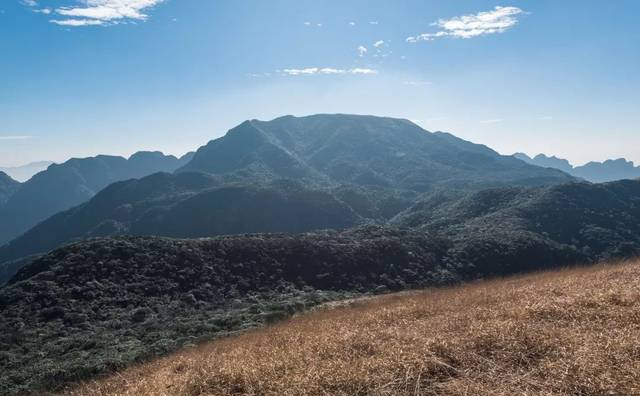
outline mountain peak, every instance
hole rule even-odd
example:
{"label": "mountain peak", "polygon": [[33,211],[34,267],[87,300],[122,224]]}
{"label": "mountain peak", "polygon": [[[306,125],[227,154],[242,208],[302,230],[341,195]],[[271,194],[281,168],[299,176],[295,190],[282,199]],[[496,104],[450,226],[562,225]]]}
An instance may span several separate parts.
{"label": "mountain peak", "polygon": [[315,185],[330,185],[347,184],[405,189],[415,191],[427,191],[450,183],[467,188],[485,183],[499,185],[507,183],[533,183],[570,181],[570,176],[531,167],[524,172],[534,172],[523,179],[521,173],[509,175],[509,170],[523,165],[501,155],[485,146],[471,143],[446,133],[432,133],[405,119],[349,114],[317,114],[303,117],[285,116],[269,121],[249,120],[232,129],[224,136],[214,140],[199,149],[191,162],[180,171],[203,171],[236,180],[273,180],[281,178],[300,178]]}

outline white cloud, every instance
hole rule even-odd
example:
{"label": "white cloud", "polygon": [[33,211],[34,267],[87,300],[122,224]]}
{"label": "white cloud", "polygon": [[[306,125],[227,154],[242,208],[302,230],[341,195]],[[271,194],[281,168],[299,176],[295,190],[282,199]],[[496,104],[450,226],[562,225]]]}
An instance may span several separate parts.
{"label": "white cloud", "polygon": [[377,21],[370,21],[369,24],[372,25],[377,25],[380,23]]}
{"label": "white cloud", "polygon": [[368,49],[365,47],[361,45],[362,46],[359,46],[357,50],[358,50],[359,56],[362,57],[368,52]]}
{"label": "white cloud", "polygon": [[328,68],[310,67],[312,68],[294,69],[285,69],[281,71],[281,74],[289,76],[332,75],[367,75],[378,74],[378,71],[376,70],[365,68],[341,69],[332,68]]}
{"label": "white cloud", "polygon": [[348,24],[351,26],[355,26],[356,24],[356,22],[353,22],[353,21]]}
{"label": "white cloud", "polygon": [[[148,15],[144,12],[164,2],[166,0],[76,0],[76,4],[60,6],[54,9],[46,8],[33,11],[45,14],[56,14],[58,18],[50,20],[51,23],[66,26],[86,26],[111,25],[133,21],[144,21],[148,19]],[[40,4],[35,0],[22,0],[25,4],[31,7],[36,7]]]}
{"label": "white cloud", "polygon": [[377,41],[372,45],[376,48],[378,48],[385,44],[385,41],[381,40]]}
{"label": "white cloud", "polygon": [[32,139],[33,137],[34,136],[22,135],[16,135],[12,136],[0,136],[0,140],[23,140]]}
{"label": "white cloud", "polygon": [[481,120],[480,123],[483,124],[494,124],[503,122],[503,119],[496,118],[498,119],[493,119]]}
{"label": "white cloud", "polygon": [[87,26],[100,26],[105,24],[105,22],[99,20],[87,19],[65,19],[63,20],[52,20],[49,22],[62,26],[78,27]]}
{"label": "white cloud", "polygon": [[420,41],[432,41],[438,38],[444,37],[465,38],[471,38],[489,34],[502,33],[514,26],[518,23],[517,16],[525,12],[517,7],[503,7],[497,6],[491,11],[481,12],[474,15],[467,15],[456,17],[449,19],[441,19],[432,25],[443,29],[434,33],[426,33],[416,36],[408,37],[405,41],[414,43]]}

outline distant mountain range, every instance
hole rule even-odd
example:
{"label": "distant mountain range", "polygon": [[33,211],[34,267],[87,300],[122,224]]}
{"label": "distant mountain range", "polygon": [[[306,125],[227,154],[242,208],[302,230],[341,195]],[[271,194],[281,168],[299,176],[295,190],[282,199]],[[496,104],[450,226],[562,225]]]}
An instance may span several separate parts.
{"label": "distant mountain range", "polygon": [[15,180],[21,182],[25,182],[31,178],[34,175],[38,173],[47,169],[51,165],[55,162],[47,161],[39,161],[37,162],[33,162],[25,165],[13,167],[0,167],[0,172],[4,172]]}
{"label": "distant mountain range", "polygon": [[80,159],[72,159],[64,163],[51,165],[44,171],[37,174],[19,187],[0,208],[0,245],[20,235],[40,222],[60,211],[65,210],[87,201],[105,187],[114,182],[141,177],[161,171],[170,172],[182,166],[190,160],[192,153],[180,159],[157,152],[138,152],[128,159],[112,156],[102,156]]}
{"label": "distant mountain range", "polygon": [[[474,144],[441,132],[431,133],[406,120],[365,116],[339,115],[319,115],[302,118],[284,117],[268,122],[247,121],[201,148],[192,156],[178,160],[158,153],[137,154],[127,161],[122,158],[104,156],[52,166],[26,183],[7,203],[4,210],[5,242],[25,233],[0,249],[0,263],[49,250],[65,242],[89,237],[127,234],[196,237],[255,232],[303,232],[318,229],[341,229],[365,222],[383,222],[412,205],[421,194],[454,189],[469,191],[502,186],[530,186],[568,182],[576,180],[560,171],[533,166],[509,156],[502,156],[485,146]],[[160,171],[170,172],[175,169],[176,175],[164,174],[112,185],[94,197],[99,190],[118,180],[131,179]],[[83,204],[45,220],[49,216],[79,204]]]}
{"label": "distant mountain range", "polygon": [[620,180],[640,178],[640,166],[635,167],[634,163],[625,159],[609,160],[602,162],[590,162],[582,166],[574,167],[568,160],[558,158],[554,156],[549,157],[541,153],[533,158],[523,153],[516,153],[515,157],[531,164],[543,167],[557,169],[577,177],[591,182],[598,183]]}

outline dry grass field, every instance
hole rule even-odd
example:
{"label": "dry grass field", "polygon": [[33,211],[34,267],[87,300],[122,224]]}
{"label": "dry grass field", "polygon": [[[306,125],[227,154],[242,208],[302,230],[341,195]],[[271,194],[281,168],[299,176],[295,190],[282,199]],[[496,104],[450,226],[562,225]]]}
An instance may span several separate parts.
{"label": "dry grass field", "polygon": [[109,378],[85,384],[64,394],[68,396],[156,396],[243,395],[267,396],[320,395],[572,395],[579,396],[640,395],[640,262],[534,274],[501,280],[483,281],[461,287],[400,294],[369,299],[311,313],[274,326],[203,345],[129,370]]}

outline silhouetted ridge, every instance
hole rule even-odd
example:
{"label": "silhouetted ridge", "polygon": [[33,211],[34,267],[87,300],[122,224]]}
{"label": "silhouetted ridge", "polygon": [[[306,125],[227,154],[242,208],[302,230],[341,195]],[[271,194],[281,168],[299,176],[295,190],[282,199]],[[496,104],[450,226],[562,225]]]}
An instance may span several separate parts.
{"label": "silhouetted ridge", "polygon": [[539,166],[558,169],[575,176],[591,182],[598,183],[620,180],[630,179],[635,179],[640,177],[640,166],[636,167],[634,163],[623,158],[615,160],[609,160],[602,162],[590,162],[582,166],[575,167],[566,160],[555,157],[548,157],[543,154],[539,154],[533,159],[522,153],[517,153],[514,156],[528,163]]}
{"label": "silhouetted ridge", "polygon": [[188,156],[180,160],[173,156],[166,156],[158,152],[140,152],[135,154],[128,160],[122,157],[101,155],[95,157],[80,159],[72,159],[62,164],[53,164],[43,171],[35,175],[20,188],[7,202],[3,209],[0,209],[0,245],[18,236],[40,222],[57,213],[87,201],[99,191],[113,182],[146,176],[158,172],[171,172],[186,163],[192,157]]}

